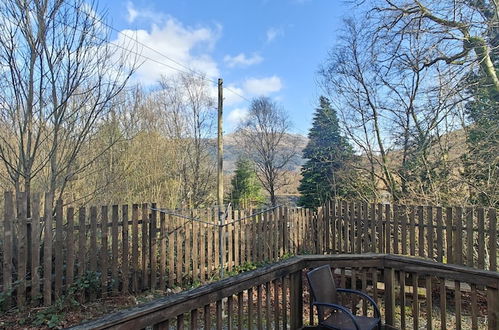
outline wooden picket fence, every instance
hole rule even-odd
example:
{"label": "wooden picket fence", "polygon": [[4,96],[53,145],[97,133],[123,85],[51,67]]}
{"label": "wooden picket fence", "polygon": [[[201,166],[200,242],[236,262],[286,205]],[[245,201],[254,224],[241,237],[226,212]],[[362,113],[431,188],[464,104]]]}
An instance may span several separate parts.
{"label": "wooden picket fence", "polygon": [[[138,293],[147,290],[163,290],[200,284],[219,277],[220,261],[224,264],[226,274],[245,264],[266,263],[276,261],[287,255],[302,253],[316,253],[325,249],[312,238],[315,213],[310,210],[279,207],[266,211],[252,210],[231,210],[227,216],[227,225],[219,228],[216,209],[181,211],[174,215],[159,211],[154,203],[76,208],[64,205],[62,200],[53,201],[51,195],[32,194],[29,204],[26,194],[21,193],[16,196],[10,191],[4,194],[4,220],[0,254],[2,259],[1,290],[6,306],[49,305],[67,293],[77,280],[89,275],[99,278],[98,292],[88,289],[78,298],[83,301],[114,294]],[[220,228],[224,237],[222,246],[219,241]],[[223,259],[219,259],[221,247],[224,252]],[[192,221],[193,217],[202,221]]]}
{"label": "wooden picket fence", "polygon": [[498,240],[497,217],[496,209],[492,208],[470,207],[445,207],[402,205],[376,204],[371,203],[338,201],[333,200],[323,207],[326,215],[327,236],[331,238],[327,243],[326,249],[331,253],[362,253],[369,252],[398,254],[425,257],[440,262],[468,266],[476,268],[497,271],[498,258],[497,251]]}
{"label": "wooden picket fence", "polygon": [[334,201],[316,210],[297,208],[279,207],[266,210],[229,210],[225,226],[217,226],[217,213],[215,209],[163,211],[153,203],[122,205],[79,207],[66,206],[61,200],[54,201],[51,195],[31,194],[29,201],[26,194],[6,192],[4,196],[3,234],[0,238],[1,280],[0,296],[5,306],[49,305],[70,292],[79,280],[92,276],[98,283],[98,292],[87,287],[78,297],[82,302],[109,295],[136,293],[148,290],[166,290],[205,283],[219,278],[222,261],[226,275],[259,263],[270,263],[291,255],[306,254],[375,252],[417,255],[443,262],[461,264],[483,269],[497,270],[497,228],[496,211],[492,209],[449,208],[387,205]]}

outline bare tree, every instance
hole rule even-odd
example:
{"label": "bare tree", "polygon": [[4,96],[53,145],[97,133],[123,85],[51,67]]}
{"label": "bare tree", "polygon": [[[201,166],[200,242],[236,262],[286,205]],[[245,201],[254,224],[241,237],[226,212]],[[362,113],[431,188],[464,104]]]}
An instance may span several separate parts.
{"label": "bare tree", "polygon": [[[133,71],[136,60],[127,52],[122,52],[114,45],[109,43],[109,32],[96,13],[93,6],[82,0],[7,0],[0,4],[0,65],[1,111],[0,158],[15,189],[30,192],[34,179],[45,174],[46,179],[38,181],[40,185],[45,183],[48,187],[41,187],[53,193],[62,193],[68,181],[88,167],[95,159],[82,159],[78,157],[88,145],[100,122],[112,106],[112,101],[122,90]],[[98,158],[108,146],[96,154]]]}
{"label": "bare tree", "polygon": [[493,59],[492,54],[499,46],[499,2],[495,0],[484,0],[480,1],[468,0],[375,0],[371,13],[378,21],[378,35],[387,36],[395,44],[402,45],[416,30],[426,43],[424,59],[421,63],[420,69],[432,66],[438,63],[461,66],[478,65],[487,76],[490,84],[499,92],[499,80]]}
{"label": "bare tree", "polygon": [[[339,111],[345,131],[367,161],[367,166],[358,164],[368,172],[373,182],[373,190],[379,189],[386,190],[394,201],[406,197],[441,201],[449,196],[449,186],[443,189],[448,180],[449,171],[444,169],[448,164],[449,146],[442,137],[459,127],[457,106],[462,100],[459,85],[463,72],[457,67],[449,66],[444,63],[437,63],[430,67],[423,67],[426,45],[416,30],[401,44],[393,43],[391,39],[371,38],[376,30],[376,24],[369,20],[359,23],[351,19],[345,21],[345,28],[338,47],[332,50],[329,57],[321,70],[322,82],[335,106]],[[433,152],[440,147],[440,153]]]}
{"label": "bare tree", "polygon": [[238,128],[236,138],[243,148],[248,158],[254,162],[257,168],[258,177],[264,188],[270,194],[270,201],[273,206],[277,206],[276,192],[281,188],[287,184],[284,174],[288,171],[288,166],[297,152],[296,145],[293,141],[293,136],[288,133],[291,125],[286,113],[274,102],[265,96],[252,100],[248,117]]}

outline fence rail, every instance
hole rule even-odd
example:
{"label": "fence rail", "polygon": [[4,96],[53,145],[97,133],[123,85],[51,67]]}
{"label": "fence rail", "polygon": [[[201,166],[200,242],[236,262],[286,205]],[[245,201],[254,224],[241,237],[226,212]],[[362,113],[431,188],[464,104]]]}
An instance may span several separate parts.
{"label": "fence rail", "polygon": [[[333,201],[316,210],[297,208],[280,207],[262,212],[258,210],[231,210],[228,214],[227,225],[223,226],[222,259],[220,257],[219,226],[188,220],[194,217],[207,222],[217,223],[216,209],[175,211],[186,218],[160,212],[158,206],[153,203],[122,205],[79,207],[65,206],[61,200],[54,202],[50,195],[33,194],[29,197],[22,193],[15,195],[7,191],[4,195],[3,233],[0,243],[0,271],[1,294],[5,301],[4,306],[49,305],[69,292],[79,279],[91,276],[98,282],[92,290],[87,288],[78,298],[82,301],[123,293],[136,293],[148,290],[164,290],[206,283],[218,278],[221,260],[229,274],[234,274],[248,264],[270,263],[291,255],[305,254],[377,252],[420,256],[443,262],[493,270],[497,270],[497,222],[495,209],[475,209],[398,206]],[[469,231],[472,225],[477,231]]]}
{"label": "fence rail", "polygon": [[[402,329],[411,328],[447,328],[496,329],[499,325],[499,273],[474,269],[469,267],[444,264],[412,257],[380,254],[363,254],[359,255],[318,255],[300,256],[278,263],[175,295],[169,296],[141,306],[111,314],[99,319],[75,327],[74,329],[142,329],[152,325],[155,329],[183,329],[187,324],[192,329],[211,329],[214,322],[217,329],[299,329],[304,325],[314,325],[319,321],[311,305],[310,293],[303,272],[320,265],[329,264],[333,269],[335,279],[339,286],[363,291],[371,296],[381,308],[384,324]],[[341,303],[359,314],[372,316],[374,310],[364,302],[340,297]],[[469,288],[468,293],[461,292],[464,285]]]}

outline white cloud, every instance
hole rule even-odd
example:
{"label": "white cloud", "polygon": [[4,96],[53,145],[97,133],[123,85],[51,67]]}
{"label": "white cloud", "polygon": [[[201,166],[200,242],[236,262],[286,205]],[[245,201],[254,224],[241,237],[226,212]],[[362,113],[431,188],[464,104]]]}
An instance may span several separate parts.
{"label": "white cloud", "polygon": [[230,67],[234,67],[239,66],[245,67],[257,64],[262,62],[263,61],[263,57],[256,53],[251,56],[247,57],[244,53],[241,53],[235,56],[226,55],[224,58],[224,62]]}
{"label": "white cloud", "polygon": [[267,41],[269,43],[275,40],[276,38],[284,35],[284,31],[283,28],[270,27],[267,31],[266,33]]}
{"label": "white cloud", "polygon": [[130,1],[128,2],[127,3],[127,14],[128,12],[127,21],[130,23],[134,22],[137,17],[139,16],[139,13],[135,8],[132,2]]}
{"label": "white cloud", "polygon": [[245,120],[248,116],[248,110],[244,108],[236,108],[229,113],[228,118],[227,118],[229,123],[234,126],[236,126],[241,122]]}
{"label": "white cloud", "polygon": [[136,9],[132,1],[128,1],[126,5],[127,13],[127,19],[128,23],[132,23],[139,19],[153,23],[159,23],[167,17],[162,13],[149,8]]}
{"label": "white cloud", "polygon": [[[149,29],[129,30],[123,30],[115,42],[119,44],[130,44],[129,38],[135,39],[147,46],[135,50],[144,56],[144,63],[137,69],[134,79],[146,85],[150,85],[156,83],[161,76],[171,76],[178,73],[174,68],[184,71],[188,70],[184,67],[176,62],[180,63],[187,67],[206,74],[209,77],[215,77],[219,76],[219,70],[217,64],[211,55],[214,46],[220,35],[221,26],[209,27],[195,27],[186,26],[174,18],[165,16],[156,23],[153,23]],[[129,18],[137,19],[141,14],[132,12]],[[154,62],[155,61],[163,63],[171,67]],[[167,59],[164,55],[174,60],[172,61]],[[145,58],[146,57],[154,60],[153,62]]]}
{"label": "white cloud", "polygon": [[257,95],[257,96],[264,95],[264,96],[272,93],[280,91],[282,88],[282,83],[280,78],[274,75],[274,76],[262,78],[253,78],[247,79],[244,83],[244,90],[250,94]]}

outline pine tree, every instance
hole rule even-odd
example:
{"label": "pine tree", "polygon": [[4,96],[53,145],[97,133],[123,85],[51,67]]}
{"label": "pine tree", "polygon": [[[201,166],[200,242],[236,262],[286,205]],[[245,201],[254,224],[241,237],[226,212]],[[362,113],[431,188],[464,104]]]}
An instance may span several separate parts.
{"label": "pine tree", "polygon": [[236,163],[235,175],[231,181],[232,186],[231,201],[235,208],[247,208],[255,206],[264,202],[264,197],[261,192],[261,185],[256,175],[255,170],[251,161],[245,158],[239,158]]}
{"label": "pine tree", "polygon": [[298,189],[301,194],[298,204],[304,207],[317,207],[321,205],[333,195],[347,197],[351,196],[353,192],[349,183],[352,172],[347,165],[355,159],[353,149],[345,137],[341,135],[339,123],[336,112],[331,106],[329,101],[326,97],[320,96],[320,104],[315,113],[312,127],[308,135],[309,141],[303,152],[304,158],[308,159],[302,168],[302,177]]}

